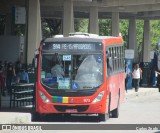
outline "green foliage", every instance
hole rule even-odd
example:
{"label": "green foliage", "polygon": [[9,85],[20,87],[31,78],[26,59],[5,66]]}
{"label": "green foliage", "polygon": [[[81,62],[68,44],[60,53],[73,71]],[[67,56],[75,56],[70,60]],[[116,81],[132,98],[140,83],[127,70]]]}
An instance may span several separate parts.
{"label": "green foliage", "polygon": [[155,49],[157,44],[160,40],[160,20],[151,20],[150,23],[150,30],[151,28],[150,32],[151,30],[150,36],[151,34],[151,39],[150,37],[151,41],[151,50],[154,50]]}
{"label": "green foliage", "polygon": [[[99,19],[99,35],[106,36],[111,36],[112,35],[111,30],[111,19]],[[126,48],[127,47],[128,39],[128,28],[129,24],[128,20],[120,20],[120,32],[122,35],[124,40],[124,44]]]}
{"label": "green foliage", "polygon": [[89,23],[88,19],[75,19],[74,22],[74,26],[75,32],[83,32],[87,33],[88,31],[88,23]]}
{"label": "green foliage", "polygon": [[139,59],[142,55],[143,42],[143,38],[144,26],[144,21],[142,20],[136,20],[136,34],[137,42],[137,46],[139,57]]}
{"label": "green foliage", "polygon": [[111,20],[109,19],[99,19],[99,35],[104,36],[111,36]]}
{"label": "green foliage", "polygon": [[51,37],[58,34],[61,34],[62,22],[62,20],[58,19],[50,19],[42,18],[41,25],[42,23],[42,34],[43,38],[46,38]]}
{"label": "green foliage", "polygon": [[127,48],[128,40],[128,35],[129,21],[127,20],[121,19],[120,22],[120,32],[123,37],[124,43],[125,48]]}

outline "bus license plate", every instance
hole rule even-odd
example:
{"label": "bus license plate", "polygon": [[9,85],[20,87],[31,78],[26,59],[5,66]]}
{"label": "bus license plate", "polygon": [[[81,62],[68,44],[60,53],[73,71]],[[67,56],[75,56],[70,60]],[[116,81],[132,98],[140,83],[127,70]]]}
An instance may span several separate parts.
{"label": "bus license plate", "polygon": [[66,109],[66,112],[69,113],[77,113],[78,112],[77,109]]}

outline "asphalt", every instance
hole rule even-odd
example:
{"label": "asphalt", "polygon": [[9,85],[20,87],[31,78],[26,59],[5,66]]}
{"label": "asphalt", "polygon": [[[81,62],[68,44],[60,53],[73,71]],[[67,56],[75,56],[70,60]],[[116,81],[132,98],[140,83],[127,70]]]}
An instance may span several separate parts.
{"label": "asphalt", "polygon": [[[9,96],[2,96],[1,99],[0,117],[0,124],[30,124],[32,120],[32,114],[34,111],[34,109],[30,106],[18,108],[10,108],[9,105]],[[143,97],[156,94],[156,93],[160,93],[158,89],[159,88],[154,87],[154,88],[141,87],[138,92],[135,92],[134,89],[130,89],[125,92],[125,100],[131,99],[134,98]]]}

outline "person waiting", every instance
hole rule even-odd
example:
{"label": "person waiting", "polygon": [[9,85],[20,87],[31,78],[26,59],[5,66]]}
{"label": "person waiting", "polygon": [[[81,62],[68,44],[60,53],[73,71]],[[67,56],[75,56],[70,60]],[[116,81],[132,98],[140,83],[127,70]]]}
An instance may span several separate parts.
{"label": "person waiting", "polygon": [[19,83],[29,83],[29,77],[27,72],[23,69],[21,69],[19,73]]}
{"label": "person waiting", "polygon": [[4,91],[5,87],[5,82],[4,78],[5,80],[4,75],[3,67],[1,65],[0,67],[0,91],[2,94],[2,96],[5,96],[5,89]]}

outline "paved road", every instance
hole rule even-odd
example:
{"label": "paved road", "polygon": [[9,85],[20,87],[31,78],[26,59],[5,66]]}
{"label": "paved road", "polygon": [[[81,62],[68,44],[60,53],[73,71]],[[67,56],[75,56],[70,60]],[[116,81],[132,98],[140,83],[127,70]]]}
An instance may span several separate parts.
{"label": "paved road", "polygon": [[121,106],[120,113],[120,117],[117,119],[111,119],[107,122],[105,123],[114,124],[118,123],[125,124],[159,124],[160,122],[160,93],[155,93],[154,95],[142,97],[137,97],[133,99],[129,100],[130,99],[125,100],[124,104]]}

